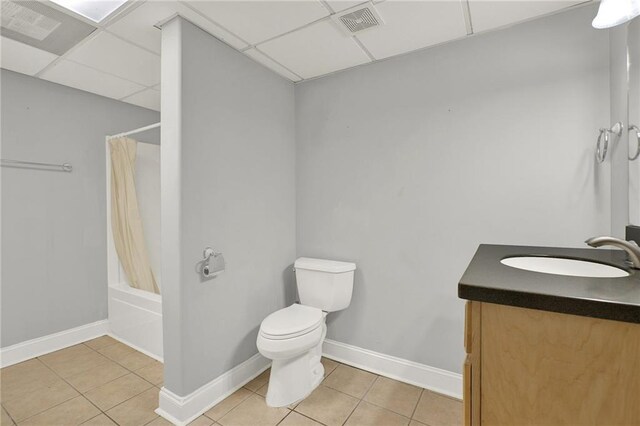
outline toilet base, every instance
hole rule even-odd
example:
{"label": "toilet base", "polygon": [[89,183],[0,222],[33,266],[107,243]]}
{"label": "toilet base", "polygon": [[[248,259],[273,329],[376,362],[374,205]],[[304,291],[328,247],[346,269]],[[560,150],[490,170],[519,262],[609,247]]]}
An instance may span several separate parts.
{"label": "toilet base", "polygon": [[271,371],[266,398],[267,405],[271,407],[283,407],[300,401],[305,398],[320,384],[324,377],[324,367],[321,362],[322,345],[326,331],[325,327],[322,339],[319,344],[310,350],[296,357],[287,359],[277,359],[272,361]]}

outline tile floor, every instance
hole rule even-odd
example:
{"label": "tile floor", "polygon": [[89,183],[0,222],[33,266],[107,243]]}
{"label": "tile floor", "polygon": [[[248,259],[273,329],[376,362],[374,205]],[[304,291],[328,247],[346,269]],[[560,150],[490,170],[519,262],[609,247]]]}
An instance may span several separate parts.
{"label": "tile floor", "polygon": [[[2,407],[1,425],[143,425],[171,425],[166,421],[154,413],[158,403],[158,393],[163,381],[163,364],[105,335],[93,340],[11,366],[0,370],[0,400]],[[376,425],[446,426],[462,424],[462,405],[460,401],[323,358],[326,379],[307,399],[296,405],[282,408],[268,408],[265,403],[269,369],[191,423],[195,425],[249,426]]]}

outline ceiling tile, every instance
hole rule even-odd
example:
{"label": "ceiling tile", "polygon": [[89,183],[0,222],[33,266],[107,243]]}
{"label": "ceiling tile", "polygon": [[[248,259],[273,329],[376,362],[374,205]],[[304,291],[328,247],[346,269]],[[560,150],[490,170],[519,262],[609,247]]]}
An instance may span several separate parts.
{"label": "ceiling tile", "polygon": [[155,25],[177,14],[192,22],[206,31],[237,49],[244,49],[248,45],[235,36],[202,16],[197,12],[183,4],[173,1],[147,1],[127,14],[108,26],[107,30],[159,54],[161,50],[161,31]]}
{"label": "ceiling tile", "polygon": [[326,20],[260,45],[259,49],[299,75],[304,78],[310,78],[357,65],[370,62],[369,58],[351,37],[345,35],[335,27],[331,20]]}
{"label": "ceiling tile", "polygon": [[62,59],[49,69],[42,73],[41,78],[46,80],[115,99],[119,99],[141,90],[145,88],[137,84],[74,62],[69,61]]}
{"label": "ceiling tile", "polygon": [[101,70],[146,86],[152,86],[160,82],[160,57],[154,54],[122,40],[115,36],[105,32],[101,32],[68,55],[68,59]]}
{"label": "ceiling tile", "polygon": [[347,9],[367,2],[362,0],[327,0],[327,4],[332,8],[334,12],[338,12],[343,11]]}
{"label": "ceiling tile", "polygon": [[122,99],[125,102],[129,103],[157,111],[160,111],[160,91],[152,89],[147,89],[143,91],[132,95]]}
{"label": "ceiling tile", "polygon": [[504,1],[476,0],[469,0],[470,14],[474,33],[480,32],[512,24],[546,14],[554,12],[573,5],[585,2],[584,0],[554,0],[544,1],[518,0]]}
{"label": "ceiling tile", "polygon": [[279,74],[284,77],[294,82],[300,81],[302,79],[297,76],[255,48],[243,52],[258,62],[264,65],[268,68]]}
{"label": "ceiling tile", "polygon": [[53,54],[22,43],[5,37],[1,37],[0,42],[0,53],[1,51],[0,67],[13,71],[29,75],[33,75],[40,71],[57,58],[59,57]]}
{"label": "ceiling tile", "polygon": [[376,59],[380,59],[426,47],[465,36],[467,34],[465,24],[463,10],[460,2],[443,1],[431,2],[394,0],[388,0],[375,6],[385,23],[381,26],[361,33],[357,37]]}
{"label": "ceiling tile", "polygon": [[255,44],[295,29],[329,15],[329,11],[318,1],[314,0],[292,1],[191,1],[187,3],[199,10],[214,21],[223,26],[228,30],[250,43]]}

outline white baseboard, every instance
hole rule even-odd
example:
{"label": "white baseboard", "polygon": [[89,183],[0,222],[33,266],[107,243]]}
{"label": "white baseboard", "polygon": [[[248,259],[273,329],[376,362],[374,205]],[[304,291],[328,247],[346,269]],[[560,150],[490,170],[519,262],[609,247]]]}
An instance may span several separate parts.
{"label": "white baseboard", "polygon": [[329,339],[325,339],[323,346],[323,355],[328,358],[387,377],[421,387],[443,394],[457,398],[462,400],[462,376],[459,374],[395,357],[375,352]]}
{"label": "white baseboard", "polygon": [[175,394],[164,387],[160,390],[159,399],[159,407],[155,412],[175,425],[180,426],[186,425],[237,390],[269,367],[271,361],[257,354],[186,396],[182,397]]}
{"label": "white baseboard", "polygon": [[60,332],[41,337],[16,344],[0,349],[0,367],[6,367],[39,356],[81,343],[89,340],[109,333],[109,324],[108,320],[102,320],[96,322],[77,327]]}

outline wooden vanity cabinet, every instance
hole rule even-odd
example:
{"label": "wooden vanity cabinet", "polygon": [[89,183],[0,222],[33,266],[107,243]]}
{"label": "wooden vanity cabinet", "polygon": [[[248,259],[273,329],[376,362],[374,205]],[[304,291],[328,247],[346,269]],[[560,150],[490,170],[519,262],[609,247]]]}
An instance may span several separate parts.
{"label": "wooden vanity cabinet", "polygon": [[467,354],[463,369],[464,425],[640,425],[640,324],[599,319],[474,301],[466,303],[465,334],[465,349]]}

